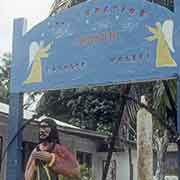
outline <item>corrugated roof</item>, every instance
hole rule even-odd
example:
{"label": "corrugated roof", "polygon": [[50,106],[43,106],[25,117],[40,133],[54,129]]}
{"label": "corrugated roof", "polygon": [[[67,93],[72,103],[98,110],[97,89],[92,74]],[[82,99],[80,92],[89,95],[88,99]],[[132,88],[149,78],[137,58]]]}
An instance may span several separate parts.
{"label": "corrugated roof", "polygon": [[[89,130],[85,129],[82,129],[80,128],[69,124],[58,120],[53,118],[52,118],[57,124],[60,128],[62,130],[66,132],[78,134],[83,134],[83,136],[87,135],[87,136],[103,138],[103,139],[108,137],[106,135],[102,135],[94,131]],[[9,105],[2,103],[0,103],[0,113],[7,114],[8,116],[9,112]],[[36,113],[25,110],[24,113],[24,119],[26,120],[30,120],[33,116]],[[35,120],[37,123],[37,121],[41,121],[44,117],[48,117],[46,116],[41,116],[40,118]]]}
{"label": "corrugated roof", "polygon": [[45,118],[49,118],[53,119],[56,123],[58,125],[62,127],[67,127],[71,128],[80,129],[80,128],[69,124],[55,119],[44,115],[39,118],[35,120],[39,122],[41,121],[41,120]]}

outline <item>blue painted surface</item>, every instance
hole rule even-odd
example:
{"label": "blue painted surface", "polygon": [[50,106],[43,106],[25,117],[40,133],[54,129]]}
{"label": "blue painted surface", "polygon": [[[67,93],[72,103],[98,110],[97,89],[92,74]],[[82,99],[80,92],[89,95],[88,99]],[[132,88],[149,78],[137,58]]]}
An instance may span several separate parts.
{"label": "blue painted surface", "polygon": [[[176,15],[171,12],[167,9],[145,1],[123,0],[118,0],[114,1],[108,0],[93,1],[87,2],[66,10],[61,13],[47,19],[33,28],[22,37],[18,45],[21,50],[17,55],[16,61],[13,61],[11,87],[11,92],[25,92],[37,90],[68,88],[76,87],[86,85],[95,85],[116,83],[132,81],[138,81],[172,77],[179,73],[180,58],[179,54],[180,42],[180,27]],[[145,38],[152,35],[145,26],[154,27],[157,22],[163,23],[170,18],[174,22],[173,41],[175,52],[170,52],[178,67],[162,67],[158,68],[155,66],[157,41],[149,42]],[[37,44],[43,41],[45,46],[49,43],[53,43],[48,52],[48,58],[41,58],[41,63],[42,81],[29,83],[24,83],[32,70],[32,66],[29,53],[30,46],[34,40]]]}
{"label": "blue painted surface", "polygon": [[[22,168],[22,132],[18,134],[17,139],[16,137],[10,146],[9,146],[7,154],[7,165],[6,180],[21,180],[23,179]],[[10,97],[10,109],[8,121],[8,142],[10,142],[21,126],[22,125],[23,109],[22,94],[11,94]]]}
{"label": "blue painted surface", "polygon": [[[180,134],[180,76],[178,76],[177,79],[177,133]],[[177,142],[178,152],[178,180],[180,180],[180,141]]]}
{"label": "blue painted surface", "polygon": [[[114,1],[108,0],[95,0],[83,3],[53,17],[50,17],[35,27],[24,35],[25,22],[23,18],[15,21],[14,37],[13,42],[13,57],[11,73],[11,87],[10,108],[9,121],[8,125],[9,141],[21,126],[23,113],[22,112],[22,96],[19,92],[35,91],[45,89],[51,89],[68,88],[86,85],[110,84],[114,83],[132,81],[137,81],[171,77],[179,74],[179,65],[180,29],[178,19],[178,14],[174,14],[166,9],[151,3],[141,0],[134,2],[134,0],[118,0]],[[156,22],[163,22],[168,19],[174,20],[174,43],[175,53],[171,52],[172,58],[176,61],[177,67],[165,67],[157,68],[155,65],[157,42],[149,42],[144,39],[150,35],[145,25],[154,26]],[[27,79],[32,68],[32,64],[30,63],[29,48],[34,40],[36,44],[44,41],[45,45],[52,42],[52,46],[49,50],[49,56],[43,58],[41,63],[42,73],[42,81],[34,83],[24,83]],[[18,180],[22,178],[21,165],[21,153],[22,138],[20,134],[15,140],[8,150],[7,163],[7,180]],[[177,9],[180,9],[180,1],[176,0]],[[178,133],[180,126],[179,115],[180,113],[178,110]],[[179,164],[180,162],[180,144],[179,146]],[[179,96],[178,94],[178,108],[179,106]]]}
{"label": "blue painted surface", "polygon": [[[23,179],[22,168],[22,133],[19,133],[7,150],[8,150],[7,155],[7,165],[6,180],[21,180]],[[22,125],[23,113],[23,97],[22,93],[10,93],[10,100],[9,105],[10,105],[8,121],[8,142],[10,142],[14,136],[18,131]],[[18,43],[26,30],[26,21],[23,19],[19,19],[15,21],[14,22],[14,26],[13,47],[13,58],[12,56],[13,61],[17,61],[18,59],[16,58],[20,51],[20,47],[18,47]],[[16,77],[12,77],[12,81],[14,78]]]}

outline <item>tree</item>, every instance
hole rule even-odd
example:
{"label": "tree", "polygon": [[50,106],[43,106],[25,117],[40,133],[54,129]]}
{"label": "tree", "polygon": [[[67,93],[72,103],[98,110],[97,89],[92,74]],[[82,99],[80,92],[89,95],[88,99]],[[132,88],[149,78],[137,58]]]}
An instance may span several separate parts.
{"label": "tree", "polygon": [[155,176],[157,180],[164,180],[166,169],[165,163],[167,151],[168,146],[169,142],[175,142],[176,138],[176,128],[177,124],[176,122],[177,116],[176,118],[177,113],[176,100],[177,92],[176,88],[177,88],[176,84],[176,80],[169,80],[167,81],[157,81],[156,85],[154,87],[154,95],[153,97],[154,101],[153,106],[156,111],[158,111],[161,117],[162,121],[158,121],[158,119],[154,119],[154,144],[155,150],[157,155],[156,170]]}
{"label": "tree", "polygon": [[4,53],[2,57],[0,57],[0,102],[7,103],[9,102],[9,87],[10,73],[10,69],[11,55],[7,53]]}
{"label": "tree", "polygon": [[87,1],[85,0],[55,0],[50,10],[50,15],[53,15],[57,13],[62,10],[67,9],[65,8],[69,8],[82,2]]}
{"label": "tree", "polygon": [[37,111],[40,114],[46,113],[46,115],[49,115],[80,127],[98,131],[99,132],[103,132],[110,133],[112,129],[112,124],[117,114],[117,109],[116,107],[118,104],[120,94],[119,93],[121,88],[118,86],[109,86],[107,87],[87,87],[75,89],[63,90],[45,92],[40,101],[38,106]]}

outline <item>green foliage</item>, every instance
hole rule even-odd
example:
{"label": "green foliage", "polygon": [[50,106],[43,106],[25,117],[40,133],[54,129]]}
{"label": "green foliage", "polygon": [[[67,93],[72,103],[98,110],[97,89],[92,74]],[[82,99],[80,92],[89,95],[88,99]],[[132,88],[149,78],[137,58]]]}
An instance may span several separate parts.
{"label": "green foliage", "polygon": [[[177,107],[176,103],[177,93],[176,87],[177,88],[176,80],[167,80],[166,83],[168,87],[169,91],[170,94],[167,94],[167,90],[166,90],[164,85],[162,81],[157,81],[156,85],[154,86],[153,93],[154,91],[153,98],[153,108],[157,111],[164,121],[164,122],[167,126],[167,128],[170,127],[174,129],[175,131],[176,121],[176,111]],[[164,127],[162,127],[162,122],[158,122],[156,118],[155,128],[162,129],[163,131]],[[170,104],[170,98],[169,96],[173,97],[172,98],[172,102]],[[173,104],[174,108],[172,106]]]}
{"label": "green foliage", "polygon": [[11,55],[6,53],[1,57],[0,58],[0,102],[7,103],[8,103],[9,92],[9,88],[10,72],[10,67]]}
{"label": "green foliage", "polygon": [[[45,114],[60,120],[74,125],[83,128],[97,131],[97,132],[108,135],[111,135],[112,131],[112,127],[114,122],[118,117],[119,110],[119,106],[121,102],[121,98],[120,95],[123,91],[124,85],[111,85],[113,86],[89,87],[85,87],[74,89],[62,90],[45,92],[41,99],[37,108],[37,112],[40,114]],[[127,101],[127,106],[125,109],[125,116],[122,122],[127,127],[131,128],[132,136],[132,141],[134,137],[135,138],[134,134],[136,133],[136,114],[139,107],[131,101]],[[153,83],[139,83],[137,84],[133,84],[131,89],[130,96],[136,99],[140,99],[140,95],[149,93],[152,98]]]}
{"label": "green foliage", "polygon": [[[170,103],[169,98],[165,89],[164,85],[162,81],[158,81],[154,87],[154,108],[160,111],[161,113],[165,115],[166,118],[167,113],[166,115],[166,110],[165,108],[167,107],[172,110],[171,104]],[[171,80],[167,81],[169,88],[170,92],[172,96],[173,101],[176,102],[176,80]],[[176,104],[175,105],[176,107]]]}
{"label": "green foliage", "polygon": [[51,9],[50,10],[50,15],[54,15],[58,13],[60,11],[64,9],[69,8],[82,2],[87,1],[85,0],[67,0],[63,1],[63,2],[62,4],[62,0],[55,0],[53,4],[52,5]]}
{"label": "green foliage", "polygon": [[95,180],[94,176],[93,178],[92,170],[86,166],[85,165],[81,165],[80,170],[80,175],[81,173],[80,178],[80,180]]}
{"label": "green foliage", "polygon": [[81,165],[80,168],[80,177],[78,178],[62,177],[61,180],[95,180],[95,179],[92,174],[92,170],[85,165]]}
{"label": "green foliage", "polygon": [[119,109],[118,107],[120,103],[120,99],[119,95],[122,87],[118,86],[108,86],[106,87],[86,87],[75,89],[64,90],[45,92],[39,103],[37,110],[38,114],[44,114],[48,115],[60,120],[74,125],[83,128],[97,131],[101,133],[107,134],[111,134],[112,130],[112,125],[117,116]]}
{"label": "green foliage", "polygon": [[[60,120],[74,125],[79,127],[96,131],[103,134],[111,135],[112,131],[112,127],[114,122],[118,117],[119,105],[121,101],[120,95],[124,86],[122,85],[116,85],[112,86],[92,87],[85,87],[74,89],[51,91],[45,92],[40,101],[37,110],[38,114],[45,114],[53,117]],[[132,84],[131,89],[130,96],[140,101],[140,96],[144,94],[148,97],[149,101],[149,106],[153,107],[163,119],[174,126],[174,120],[171,114],[174,114],[166,92],[162,81],[157,81],[153,82],[141,83]],[[130,132],[131,140],[134,140],[136,135],[136,114],[139,108],[139,106],[131,101],[127,101],[123,121],[126,127],[130,128]],[[167,82],[170,88],[170,91],[175,103],[176,97],[176,82],[173,80]],[[155,123],[155,128],[162,128],[162,124],[156,118]]]}
{"label": "green foliage", "polygon": [[85,87],[74,89],[61,90],[44,92],[42,97],[37,108],[37,114],[43,114],[47,115],[76,126],[87,129],[94,130],[100,133],[104,134],[111,135],[112,131],[112,127],[114,122],[118,117],[119,109],[119,105],[121,101],[120,93],[123,87],[125,86],[121,85],[116,85],[112,86],[92,87]]}

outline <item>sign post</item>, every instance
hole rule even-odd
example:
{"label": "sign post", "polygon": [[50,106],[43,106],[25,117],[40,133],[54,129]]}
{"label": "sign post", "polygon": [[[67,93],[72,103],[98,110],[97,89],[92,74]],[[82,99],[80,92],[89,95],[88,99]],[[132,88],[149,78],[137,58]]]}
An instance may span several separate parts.
{"label": "sign post", "polygon": [[[6,173],[7,180],[22,180],[22,133],[19,133],[18,135],[8,148],[7,157],[7,175]],[[23,94],[21,93],[11,93],[10,96],[10,107],[9,111],[8,132],[8,142],[10,142],[15,135],[17,133],[21,126],[23,118]],[[20,48],[18,45],[19,41],[21,41],[22,36],[24,33],[26,29],[26,21],[23,19],[19,19],[15,21],[14,22],[14,27],[13,48],[13,61],[17,61],[20,59],[17,59],[20,52]],[[17,77],[12,77],[15,78]]]}
{"label": "sign post", "polygon": [[[18,135],[9,147],[8,149],[7,156],[7,180],[21,180],[22,178],[22,135],[20,132]],[[8,131],[8,142],[10,142],[13,137],[21,126],[22,121],[23,117],[23,109],[22,105],[23,105],[22,99],[23,99],[22,94],[11,94],[10,97],[10,108],[9,112]]]}
{"label": "sign post", "polygon": [[[21,126],[23,115],[23,97],[21,93],[34,91],[56,89],[64,89],[92,85],[106,85],[150,80],[174,78],[176,74],[179,74],[180,68],[180,50],[180,34],[179,21],[177,13],[173,13],[166,9],[144,0],[137,1],[129,0],[101,0],[97,1],[87,1],[54,16],[49,17],[26,33],[26,21],[23,19],[18,19],[14,21],[13,58],[11,70],[10,108],[8,128],[9,138],[9,142]],[[21,180],[21,150],[22,138],[20,134],[13,142],[8,150],[7,164],[7,180]],[[180,104],[180,83],[178,79],[178,119],[180,118],[180,114],[179,110]],[[178,121],[178,132],[180,132],[180,119]],[[180,163],[180,144],[179,146],[179,165]],[[78,17],[75,21],[73,17]]]}
{"label": "sign post", "polygon": [[[177,133],[180,134],[180,76],[178,72],[177,81]],[[178,180],[180,180],[180,141],[177,142],[178,150]],[[179,17],[180,11],[180,2],[179,0],[175,0],[175,12],[177,17]]]}
{"label": "sign post", "polygon": [[[178,74],[177,81],[177,133],[180,134],[180,77]],[[180,142],[178,139],[177,143],[178,149],[178,180],[180,180]]]}

